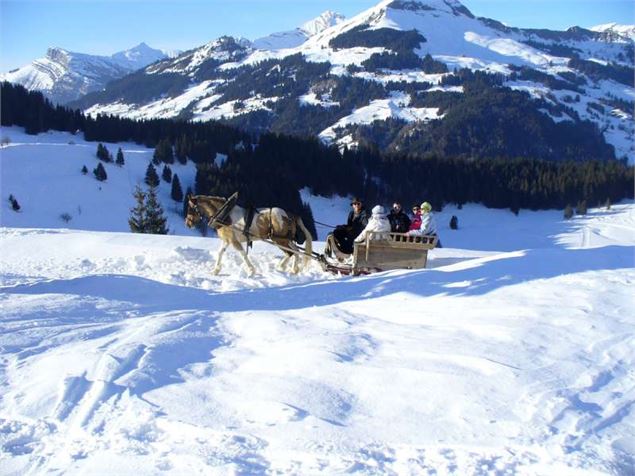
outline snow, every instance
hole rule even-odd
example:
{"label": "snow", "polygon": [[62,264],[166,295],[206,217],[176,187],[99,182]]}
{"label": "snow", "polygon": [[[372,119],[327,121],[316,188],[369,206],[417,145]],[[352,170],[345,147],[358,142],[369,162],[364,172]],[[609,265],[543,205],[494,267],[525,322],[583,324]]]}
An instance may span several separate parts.
{"label": "snow", "polygon": [[355,73],[354,76],[362,79],[375,81],[383,84],[387,84],[390,82],[404,82],[408,83],[415,82],[427,82],[433,84],[439,84],[444,77],[449,75],[446,73],[438,73],[432,74],[417,70],[404,70],[400,71],[390,70],[384,70],[380,72],[366,72],[364,71]]}
{"label": "snow", "polygon": [[[244,276],[235,262],[228,277],[209,278],[209,263],[218,243],[212,239],[10,228],[2,230],[0,245],[13,253],[2,255],[4,310],[0,337],[4,351],[1,441],[7,470],[43,472],[57,467],[73,472],[138,473],[212,471],[219,472],[378,473],[477,472],[483,467],[528,474],[609,472],[611,465],[627,467],[634,435],[631,417],[633,348],[632,323],[625,309],[632,308],[632,247],[610,245],[599,249],[549,249],[487,254],[448,249],[436,251],[430,271],[384,273],[364,278],[336,279],[314,272],[295,279],[275,274],[267,250],[257,246],[253,253],[263,273],[256,280]],[[614,225],[633,212],[622,208]]]}
{"label": "snow", "polygon": [[631,40],[635,41],[635,25],[629,24],[631,25],[620,24],[614,22],[610,23],[593,26],[589,30],[602,32],[607,31],[614,32],[631,39]]}
{"label": "snow", "polygon": [[[147,167],[155,150],[129,143],[114,144],[103,143],[114,157],[121,146],[126,164],[122,168],[112,163],[102,163],[109,178],[104,182],[97,181],[92,172],[99,162],[95,155],[98,143],[85,141],[81,134],[76,135],[53,131],[35,136],[25,134],[21,128],[1,127],[0,137],[11,142],[0,150],[0,185],[3,205],[0,209],[0,227],[32,227],[81,229],[126,232],[130,230],[128,224],[129,210],[135,205],[133,196],[134,188],[138,184],[145,188],[144,180]],[[168,220],[168,226],[172,232],[194,234],[185,228],[182,217],[178,214],[182,209],[182,204],[174,202],[170,197],[171,185],[162,181],[159,187],[159,196]],[[176,162],[170,165],[172,172],[178,175],[184,194],[188,186],[194,188],[195,166],[190,161],[186,166]],[[19,214],[9,210],[6,205],[9,194],[14,195],[22,209]],[[80,171],[85,164],[89,174],[83,175]],[[72,217],[68,222],[61,218],[64,213]],[[160,176],[162,167],[157,167],[157,171]]]}
{"label": "snow", "polygon": [[105,114],[116,115],[132,119],[155,118],[175,118],[185,109],[194,104],[200,107],[207,105],[220,96],[212,94],[220,81],[207,80],[189,87],[181,94],[177,96],[158,99],[148,103],[140,107],[134,104],[129,104],[118,102],[107,104],[96,104],[92,106],[84,111],[87,115],[95,116],[99,114]]}
{"label": "snow", "polygon": [[382,121],[391,118],[399,119],[408,122],[422,121],[425,122],[442,118],[444,116],[439,114],[439,108],[419,108],[405,107],[410,101],[410,96],[403,93],[393,93],[390,98],[386,99],[371,101],[369,105],[354,110],[351,114],[340,119],[334,124],[320,133],[319,136],[324,142],[331,142],[335,140],[338,130],[354,124],[371,124],[375,121]]}
{"label": "snow", "polygon": [[339,105],[339,101],[332,101],[329,94],[321,95],[320,99],[314,91],[298,97],[300,104],[318,106],[326,108],[337,106]]}
{"label": "snow", "polygon": [[259,110],[271,111],[271,108],[267,105],[271,102],[275,103],[281,97],[262,97],[258,94],[257,96],[242,100],[234,100],[219,104],[208,103],[205,109],[199,106],[195,111],[194,120],[201,121],[228,119],[243,114],[245,114]]}
{"label": "snow", "polygon": [[29,64],[7,73],[0,74],[0,80],[7,81],[22,85],[29,90],[39,90],[45,93],[55,102],[65,102],[91,91],[102,89],[108,81],[117,78],[165,57],[161,51],[153,49],[144,43],[135,47],[109,56],[93,55],[71,52],[61,48],[53,47],[48,49],[45,57],[34,60]]}
{"label": "snow", "polygon": [[311,37],[318,34],[334,25],[342,22],[345,18],[339,14],[328,10],[312,20],[306,22],[301,26],[294,30],[274,33],[253,41],[252,46],[257,49],[272,50],[286,49],[298,47]]}
{"label": "snow", "polygon": [[[236,252],[226,254],[224,276],[211,276],[219,240],[189,235],[136,235],[123,232],[128,210],[109,203],[119,193],[130,203],[130,189],[111,190],[120,183],[139,180],[152,151],[132,144],[121,144],[127,159],[123,170],[107,165],[109,179],[97,192],[95,180],[76,173],[77,166],[94,159],[95,144],[60,132],[27,137],[18,128],[2,128],[12,143],[0,150],[3,199],[0,236],[0,460],[3,473],[204,474],[631,474],[634,453],[635,341],[633,286],[635,279],[635,203],[628,201],[565,222],[560,211],[522,212],[518,215],[473,204],[447,207],[436,216],[444,248],[431,250],[428,269],[391,271],[360,277],[340,277],[324,273],[316,263],[295,277],[275,270],[281,253],[260,242],[249,252],[259,274],[248,277]],[[301,191],[318,221],[331,225],[344,221],[350,199],[315,197],[306,189]],[[101,220],[86,220],[70,230],[48,217],[79,199]],[[23,206],[19,214],[7,208],[9,185]],[[459,217],[459,230],[449,230],[450,216]]]}

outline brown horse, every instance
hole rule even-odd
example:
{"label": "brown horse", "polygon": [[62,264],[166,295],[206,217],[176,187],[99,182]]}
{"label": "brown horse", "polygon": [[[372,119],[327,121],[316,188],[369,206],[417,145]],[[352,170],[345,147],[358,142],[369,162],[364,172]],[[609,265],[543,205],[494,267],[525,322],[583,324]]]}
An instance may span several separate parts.
{"label": "brown horse", "polygon": [[[303,252],[296,246],[295,237],[298,227],[303,233],[306,240],[304,266],[312,253],[312,238],[300,217],[290,215],[282,209],[276,207],[259,209],[255,211],[247,236],[244,231],[248,210],[234,204],[227,216],[211,224],[216,230],[223,243],[219,251],[213,273],[218,274],[221,268],[221,260],[225,251],[230,244],[240,253],[251,275],[255,273],[255,269],[248,257],[241,243],[252,241],[268,239],[278,245],[285,255],[278,265],[279,270],[284,270],[289,260],[293,256],[293,273],[299,272],[299,254]],[[188,201],[188,209],[185,224],[190,228],[196,225],[204,218],[208,220],[215,218],[228,199],[223,197],[198,195],[190,197]]]}

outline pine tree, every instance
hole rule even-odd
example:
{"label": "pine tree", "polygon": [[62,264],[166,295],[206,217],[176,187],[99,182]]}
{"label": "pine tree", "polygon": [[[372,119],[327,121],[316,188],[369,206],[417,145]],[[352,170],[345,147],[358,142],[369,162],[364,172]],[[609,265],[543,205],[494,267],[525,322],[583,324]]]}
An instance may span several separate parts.
{"label": "pine tree", "polygon": [[9,200],[12,210],[16,211],[16,212],[20,210],[21,207],[20,206],[16,198],[11,194],[10,193]]}
{"label": "pine tree", "polygon": [[185,165],[187,162],[187,154],[189,153],[190,145],[189,141],[186,135],[182,135],[181,137],[176,140],[175,149],[175,154],[176,158],[181,164]]}
{"label": "pine tree", "polygon": [[116,164],[119,166],[123,166],[125,162],[123,153],[121,148],[119,148],[116,157]]}
{"label": "pine tree", "polygon": [[81,172],[84,176],[85,175],[88,173],[88,169],[87,169],[86,165],[84,165],[81,170]]}
{"label": "pine tree", "polygon": [[564,218],[568,220],[572,218],[574,213],[572,208],[571,205],[567,204],[564,211]]}
{"label": "pine tree", "polygon": [[153,157],[153,162],[157,165],[162,162],[169,164],[174,163],[174,155],[172,145],[168,139],[160,140],[155,148],[155,151]]}
{"label": "pine tree", "polygon": [[167,165],[166,164],[163,168],[162,173],[162,178],[165,182],[170,183],[171,183],[172,179],[172,173],[171,168]]}
{"label": "pine tree", "polygon": [[98,159],[103,161],[106,162],[112,162],[112,156],[106,147],[101,143],[99,143],[97,147],[97,150],[96,155]]}
{"label": "pine tree", "polygon": [[451,229],[455,230],[458,229],[458,220],[457,216],[452,215],[449,225]]}
{"label": "pine tree", "polygon": [[605,206],[606,210],[611,210],[611,202],[610,198],[607,198],[605,202]]}
{"label": "pine tree", "polygon": [[155,234],[168,234],[168,229],[166,225],[167,219],[159,202],[157,196],[156,187],[150,187],[147,192],[145,206],[146,204],[146,233]]}
{"label": "pine tree", "polygon": [[107,180],[107,175],[106,171],[101,163],[99,163],[95,169],[94,168],[93,172],[95,176],[98,181],[103,181]]}
{"label": "pine tree", "polygon": [[134,233],[146,233],[146,207],[145,203],[146,195],[142,190],[140,186],[137,185],[133,195],[135,199],[136,206],[129,211],[131,211],[131,215],[128,221],[129,222],[130,230]]}
{"label": "pine tree", "polygon": [[145,183],[150,187],[157,187],[159,184],[159,178],[155,168],[154,167],[152,163],[150,163],[147,168],[147,169],[145,177]]}
{"label": "pine tree", "polygon": [[177,202],[181,202],[182,199],[183,201],[183,194],[179,178],[177,174],[174,174],[172,181],[171,196],[172,199]]}
{"label": "pine tree", "polygon": [[587,204],[586,200],[582,200],[580,201],[579,201],[576,207],[576,214],[581,215],[586,215],[587,211]]}

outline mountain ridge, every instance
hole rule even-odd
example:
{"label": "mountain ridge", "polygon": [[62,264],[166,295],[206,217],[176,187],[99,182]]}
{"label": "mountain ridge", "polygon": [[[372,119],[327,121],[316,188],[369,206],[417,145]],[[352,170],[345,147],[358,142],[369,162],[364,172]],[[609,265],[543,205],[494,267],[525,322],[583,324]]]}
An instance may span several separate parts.
{"label": "mountain ridge", "polygon": [[113,54],[109,56],[97,55],[75,52],[59,47],[49,47],[44,57],[34,60],[29,64],[0,75],[0,79],[22,85],[31,90],[38,90],[42,92],[54,103],[63,104],[76,99],[90,92],[103,89],[109,81],[120,78],[151,63],[169,57],[164,52],[150,47],[144,42],[133,47]]}
{"label": "mountain ridge", "polygon": [[[201,121],[218,120],[257,132],[267,131],[317,136],[342,148],[368,144],[395,152],[485,155],[485,149],[467,143],[448,150],[437,146],[448,141],[441,133],[443,121],[468,104],[476,83],[499,89],[503,107],[519,109],[511,116],[522,118],[522,106],[547,117],[537,138],[546,156],[556,158],[545,138],[549,128],[560,129],[562,122],[580,130],[595,130],[614,151],[612,156],[635,162],[633,115],[633,42],[622,35],[576,27],[563,31],[514,28],[492,19],[477,18],[458,0],[385,0],[355,16],[328,26],[293,48],[258,48],[250,41],[225,36],[170,59],[164,59],[126,77],[113,81],[104,91],[88,95],[70,104],[92,114],[114,114],[132,118],[177,118]],[[504,145],[500,148],[486,151],[500,157],[511,153],[514,139],[506,134],[496,139]],[[495,111],[484,110],[481,120],[494,124],[507,120]],[[465,137],[472,137],[475,125],[464,119],[457,124]],[[563,158],[576,159],[573,152]]]}

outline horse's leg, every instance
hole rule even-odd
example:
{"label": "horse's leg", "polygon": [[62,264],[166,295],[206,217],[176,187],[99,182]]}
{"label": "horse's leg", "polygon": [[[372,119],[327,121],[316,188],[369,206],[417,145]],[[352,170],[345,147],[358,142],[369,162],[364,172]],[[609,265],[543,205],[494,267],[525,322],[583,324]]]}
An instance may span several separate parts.
{"label": "horse's leg", "polygon": [[213,275],[218,275],[221,269],[221,263],[222,257],[227,248],[229,244],[228,242],[222,240],[222,244],[218,254],[215,266],[213,270]]}
{"label": "horse's leg", "polygon": [[256,272],[255,268],[249,259],[247,254],[240,243],[237,239],[232,240],[232,244],[236,250],[240,253],[247,267],[248,267],[250,276],[254,274]]}
{"label": "horse's leg", "polygon": [[[288,263],[289,259],[293,257],[292,274],[299,274],[299,258],[298,253],[294,253],[288,250],[284,249],[282,250],[286,255],[279,264],[279,267],[286,266]],[[281,245],[292,250],[296,250],[295,244],[290,241],[281,243]]]}
{"label": "horse's leg", "polygon": [[278,271],[283,271],[285,270],[289,260],[292,256],[288,251],[284,250],[283,251],[284,255],[283,257],[280,261],[277,266]]}

